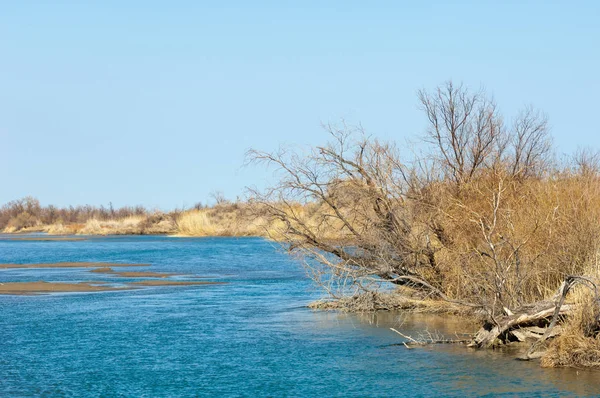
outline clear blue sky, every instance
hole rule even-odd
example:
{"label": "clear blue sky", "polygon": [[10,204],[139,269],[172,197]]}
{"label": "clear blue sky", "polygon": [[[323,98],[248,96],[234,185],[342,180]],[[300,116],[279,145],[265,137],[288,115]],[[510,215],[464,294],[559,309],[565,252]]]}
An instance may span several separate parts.
{"label": "clear blue sky", "polygon": [[243,194],[245,185],[264,185],[271,175],[258,168],[241,168],[247,148],[272,150],[280,144],[318,144],[326,141],[320,122],[360,122],[373,136],[401,141],[422,133],[426,121],[418,109],[415,92],[421,88],[431,88],[448,79],[491,91],[507,116],[529,103],[547,112],[559,151],[570,152],[579,146],[600,147],[600,131],[597,120],[600,105],[600,1],[339,1],[88,1],[1,1],[0,9],[0,202],[32,194],[46,204],[139,204],[169,208],[206,200],[212,191],[222,190],[230,199]]}

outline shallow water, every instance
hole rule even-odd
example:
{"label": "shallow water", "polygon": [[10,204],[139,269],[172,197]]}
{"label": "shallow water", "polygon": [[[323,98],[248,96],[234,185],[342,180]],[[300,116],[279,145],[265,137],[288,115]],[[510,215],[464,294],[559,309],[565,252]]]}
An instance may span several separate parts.
{"label": "shallow water", "polygon": [[[388,329],[393,326],[407,334],[415,334],[426,329],[450,333],[471,330],[441,317],[409,316],[387,313],[356,315],[311,311],[304,306],[318,296],[299,265],[277,250],[270,242],[255,238],[222,238],[111,237],[77,241],[0,241],[0,263],[23,263],[69,261],[97,261],[152,264],[148,271],[199,275],[228,284],[204,286],[153,287],[130,291],[61,294],[38,296],[0,296],[0,396],[347,396],[567,396],[600,394],[600,372],[562,369],[541,369],[538,364],[515,361],[511,355],[487,351],[474,351],[461,346],[442,346],[408,349],[398,344],[402,339]],[[0,270],[0,281],[68,281],[103,280],[121,283],[129,280],[110,275],[90,274],[88,269]]]}

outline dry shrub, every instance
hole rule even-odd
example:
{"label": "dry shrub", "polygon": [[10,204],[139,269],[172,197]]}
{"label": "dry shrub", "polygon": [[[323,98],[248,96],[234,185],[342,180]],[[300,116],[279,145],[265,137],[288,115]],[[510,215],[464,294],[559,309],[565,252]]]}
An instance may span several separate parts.
{"label": "dry shrub", "polygon": [[15,217],[10,219],[6,227],[5,228],[5,232],[11,233],[20,231],[25,229],[34,227],[39,225],[39,220],[33,215],[27,212],[22,212]]}
{"label": "dry shrub", "polygon": [[139,224],[140,234],[168,234],[173,233],[177,230],[177,226],[173,215],[167,214],[160,212],[156,212],[153,214],[148,216],[143,220]]}
{"label": "dry shrub", "polygon": [[130,216],[125,218],[116,220],[103,221],[95,219],[88,220],[83,228],[79,232],[80,234],[91,235],[117,235],[138,234],[142,234],[142,224],[145,220],[145,216]]}
{"label": "dry shrub", "polygon": [[65,235],[72,234],[74,229],[66,227],[64,224],[61,223],[58,223],[47,226],[46,232],[52,235]]}
{"label": "dry shrub", "polygon": [[15,200],[7,203],[0,208],[0,229],[6,229],[7,232],[16,232],[23,228],[29,228],[34,226],[41,219],[42,213],[42,209],[38,200],[30,196]]}
{"label": "dry shrub", "polygon": [[515,308],[526,303],[542,299],[554,292],[566,275],[585,274],[585,267],[593,261],[600,244],[600,181],[596,178],[590,178],[563,172],[557,172],[543,179],[517,180],[494,172],[463,185],[460,196],[439,193],[437,223],[451,238],[451,243],[442,244],[436,255],[444,277],[444,290],[450,296],[464,298],[478,296],[486,300],[488,305],[495,300],[504,307]]}
{"label": "dry shrub", "polygon": [[7,228],[12,219],[13,224],[9,229],[11,233],[34,228],[26,222],[24,227],[19,227],[19,214],[26,213],[36,221],[35,227],[43,227],[53,225],[68,225],[83,224],[92,219],[96,219],[102,221],[124,219],[131,216],[145,216],[150,213],[142,206],[114,208],[110,203],[108,207],[102,206],[93,206],[89,205],[65,207],[61,208],[51,205],[43,207],[37,199],[32,197],[26,197],[9,202],[0,207],[0,229]]}
{"label": "dry shrub", "polygon": [[91,219],[86,222],[84,226],[80,231],[81,234],[92,235],[103,235],[105,234],[102,228],[101,222],[95,219]]}
{"label": "dry shrub", "polygon": [[330,294],[333,286],[347,287],[352,297],[357,289],[368,292],[390,283],[428,292],[430,296],[476,308],[483,308],[492,318],[506,308],[512,311],[529,303],[544,299],[554,292],[567,275],[583,273],[600,246],[600,174],[589,160],[580,157],[574,165],[553,163],[546,116],[528,107],[509,124],[498,112],[495,103],[482,92],[473,93],[449,82],[431,93],[420,92],[420,100],[428,121],[424,142],[429,145],[428,152],[405,158],[394,143],[381,142],[366,135],[361,127],[325,126],[332,137],[330,143],[301,152],[283,148],[274,152],[249,151],[250,160],[273,166],[279,178],[273,187],[254,193],[254,201],[269,218],[282,222],[281,239],[289,250],[304,258],[309,275]]}

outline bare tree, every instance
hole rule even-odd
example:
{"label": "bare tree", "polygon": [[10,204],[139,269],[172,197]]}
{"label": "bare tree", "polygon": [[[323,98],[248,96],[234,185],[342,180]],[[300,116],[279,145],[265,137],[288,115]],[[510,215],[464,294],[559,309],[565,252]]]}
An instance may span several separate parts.
{"label": "bare tree", "polygon": [[210,193],[210,197],[214,200],[216,205],[221,205],[225,204],[229,202],[228,200],[223,193],[224,192],[218,191],[214,191]]}
{"label": "bare tree", "polygon": [[600,150],[595,150],[591,148],[579,148],[575,153],[572,160],[575,171],[585,176],[596,176],[600,174]]}
{"label": "bare tree", "polygon": [[452,180],[459,185],[473,178],[479,170],[491,162],[496,160],[497,149],[504,144],[505,133],[502,120],[497,113],[497,108],[495,102],[487,97],[485,91],[471,92],[461,84],[457,86],[449,81],[431,93],[421,89],[418,94],[420,102],[429,122],[429,126],[425,134],[425,141],[435,146],[435,155],[449,175]]}
{"label": "bare tree", "polygon": [[[331,293],[334,285],[359,289],[383,282],[410,286],[420,291],[450,300],[442,291],[440,270],[436,262],[435,253],[439,246],[432,242],[439,240],[428,226],[429,218],[408,199],[420,194],[415,172],[401,162],[395,147],[366,137],[361,129],[326,127],[334,140],[326,146],[314,148],[304,155],[282,149],[275,153],[249,151],[250,160],[275,166],[280,174],[279,184],[263,193],[253,192],[255,203],[271,217],[278,219],[284,227],[278,232],[287,244],[290,251],[304,256],[310,276]],[[335,231],[335,237],[328,236],[329,231]],[[444,234],[441,227],[436,234]],[[307,212],[311,207],[315,211]]]}
{"label": "bare tree", "polygon": [[513,176],[528,177],[537,175],[546,168],[552,148],[552,141],[549,134],[547,116],[530,106],[522,110],[515,121],[513,128],[510,134],[510,142],[512,149],[509,160],[510,171]]}

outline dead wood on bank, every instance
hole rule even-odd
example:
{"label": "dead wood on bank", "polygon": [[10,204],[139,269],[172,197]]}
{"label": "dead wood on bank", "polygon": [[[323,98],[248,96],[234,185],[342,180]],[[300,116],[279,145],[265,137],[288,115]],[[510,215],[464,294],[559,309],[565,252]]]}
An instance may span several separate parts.
{"label": "dead wood on bank", "polygon": [[[440,336],[435,336],[430,333],[426,336],[416,339],[393,328],[389,328],[407,340],[401,343],[408,348],[436,344],[465,344],[473,348],[496,348],[516,343],[529,344],[529,348],[516,359],[528,360],[544,358],[550,341],[562,335],[566,329],[565,325],[576,311],[598,312],[600,303],[596,284],[591,278],[583,276],[567,276],[552,298],[518,308],[513,311],[505,308],[505,315],[488,319],[481,328],[471,339],[450,339]],[[594,308],[581,308],[581,303],[575,303],[567,302],[567,297],[576,285],[582,285],[592,291]],[[593,316],[591,331],[596,337],[600,329],[600,318]],[[597,366],[599,361],[587,359],[585,366]],[[593,336],[587,336],[595,343],[598,341]],[[554,356],[558,355],[553,351]]]}
{"label": "dead wood on bank", "polygon": [[412,348],[414,346],[423,346],[437,344],[468,344],[472,339],[451,339],[438,335],[427,333],[426,336],[420,337],[418,340],[412,337],[404,334],[393,328],[389,329],[398,334],[409,341],[403,342],[403,345],[408,348]]}

